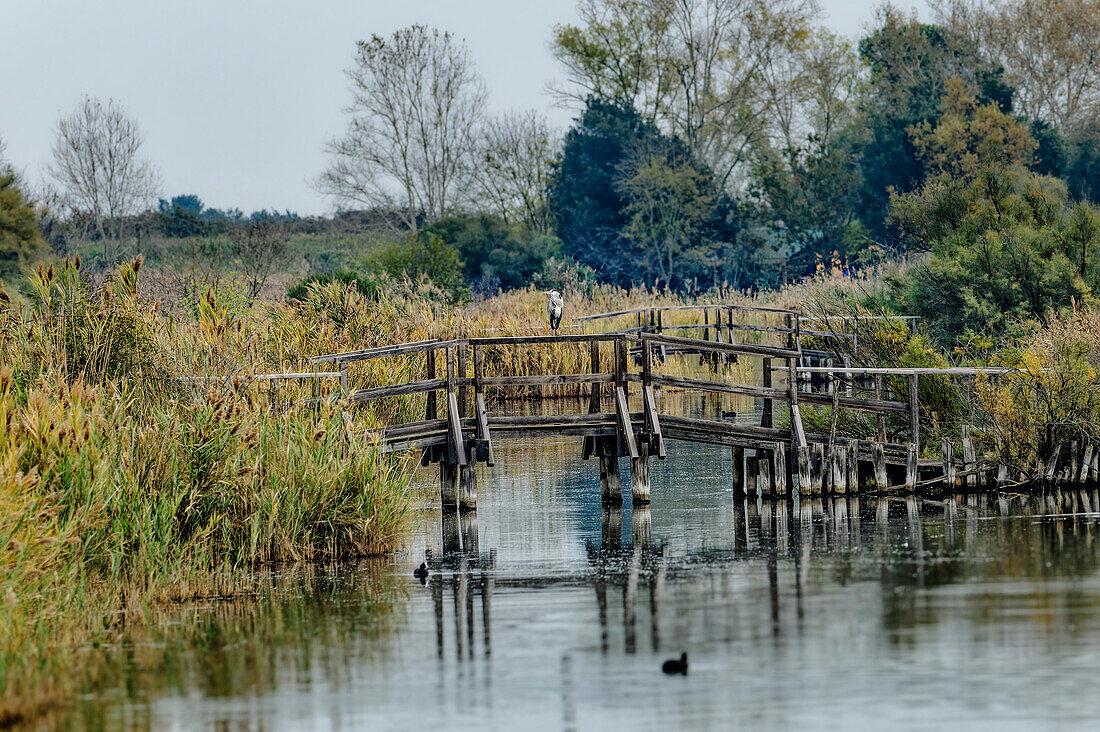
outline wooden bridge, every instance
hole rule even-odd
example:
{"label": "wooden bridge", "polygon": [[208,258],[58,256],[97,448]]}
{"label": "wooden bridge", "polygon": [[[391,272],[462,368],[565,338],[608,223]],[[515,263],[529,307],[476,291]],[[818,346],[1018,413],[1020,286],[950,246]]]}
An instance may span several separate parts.
{"label": "wooden bridge", "polygon": [[[351,400],[362,402],[420,393],[427,394],[423,419],[388,426],[368,434],[388,451],[423,450],[422,465],[439,464],[442,503],[445,508],[476,509],[477,500],[476,462],[494,465],[494,446],[501,441],[549,436],[577,436],[585,459],[599,460],[602,499],[606,503],[621,502],[619,458],[630,458],[631,499],[637,504],[649,503],[649,460],[665,458],[674,440],[723,445],[731,447],[734,489],[774,496],[832,494],[896,487],[913,491],[923,482],[976,480],[985,476],[969,436],[964,439],[961,461],[950,444],[941,445],[942,458],[921,459],[921,376],[974,376],[982,372],[1004,373],[1004,369],[899,369],[820,365],[832,352],[801,347],[805,335],[839,338],[851,337],[834,331],[802,329],[803,318],[797,311],[727,305],[705,309],[704,324],[671,325],[663,322],[665,313],[690,308],[642,308],[586,317],[592,319],[635,315],[636,327],[606,333],[485,337],[405,343],[315,357],[313,363],[335,363],[346,390],[349,363],[416,355],[423,357],[422,380],[350,391]],[[485,376],[485,353],[547,345],[587,348],[590,366],[585,372]],[[751,398],[760,406],[754,423],[691,416],[661,397],[672,391],[703,394],[732,394]],[[870,440],[835,435],[806,431],[801,408],[807,404],[874,414],[876,433]],[[539,387],[568,388],[581,397],[582,410],[564,411],[562,400],[541,401],[539,414],[516,414],[490,408],[492,394]],[[709,367],[706,379],[665,374],[669,360],[694,354]],[[783,346],[736,342],[742,332],[765,333]],[[780,326],[744,322],[746,313],[781,321]],[[894,434],[887,435],[887,414],[899,412]],[[677,329],[703,331],[702,338],[668,334]],[[886,394],[887,380],[895,389]]]}

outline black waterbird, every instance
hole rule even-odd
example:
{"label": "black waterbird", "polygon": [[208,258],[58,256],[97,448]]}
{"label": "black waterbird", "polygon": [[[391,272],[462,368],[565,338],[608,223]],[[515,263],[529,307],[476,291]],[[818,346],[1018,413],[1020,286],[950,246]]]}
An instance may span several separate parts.
{"label": "black waterbird", "polygon": [[426,563],[422,562],[420,566],[415,571],[414,569],[413,575],[423,583],[424,583],[429,575],[429,571]]}
{"label": "black waterbird", "polygon": [[672,675],[677,674],[686,675],[688,666],[686,652],[681,654],[680,658],[667,660],[662,664],[662,671],[666,674]]}

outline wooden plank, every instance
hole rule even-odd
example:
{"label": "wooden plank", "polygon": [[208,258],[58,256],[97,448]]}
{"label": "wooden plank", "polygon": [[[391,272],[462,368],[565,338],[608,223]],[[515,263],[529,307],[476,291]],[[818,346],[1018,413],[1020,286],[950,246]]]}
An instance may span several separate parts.
{"label": "wooden plank", "polygon": [[[876,417],[876,438],[878,442],[886,442],[886,424],[885,415],[880,413]],[[874,374],[874,393],[876,401],[883,401],[884,391],[884,380],[882,374]]]}
{"label": "wooden plank", "polygon": [[352,393],[352,400],[360,402],[383,398],[417,393],[430,392],[444,388],[447,383],[442,379],[427,379],[419,381],[389,386],[376,387],[358,390]]}
{"label": "wooden plank", "polygon": [[[773,397],[764,397],[761,415],[760,426],[768,428],[773,427]],[[762,374],[762,382],[764,388],[771,390],[773,386],[772,359],[769,357],[765,357],[762,362],[763,363]],[[773,390],[780,393],[780,398],[789,396],[777,389]]]}
{"label": "wooden plank", "polygon": [[482,385],[491,387],[508,386],[561,385],[596,384],[615,382],[615,375],[608,373],[590,374],[533,375],[518,376],[486,377],[481,379]]}
{"label": "wooden plank", "polygon": [[452,452],[452,462],[461,467],[467,465],[466,452],[456,395],[454,391],[448,391],[447,397],[448,401],[449,445]]}
{"label": "wooden plank", "polygon": [[[655,308],[648,306],[587,315],[573,318],[573,322],[577,322],[609,318],[633,314],[644,311],[653,310],[664,312],[701,310],[705,311],[714,305],[686,305],[682,306],[664,306]],[[768,313],[791,314],[797,312],[789,309],[728,304],[721,306],[742,311]]]}
{"label": "wooden plank", "polygon": [[919,376],[911,373],[908,377],[909,405],[911,441],[919,455],[920,445],[919,412]]}
{"label": "wooden plank", "polygon": [[[1015,372],[1015,370],[1002,367],[927,367],[905,368],[875,367],[833,367],[799,367],[799,372],[810,373],[821,373],[867,375],[893,375],[898,376],[921,375],[973,376],[981,374],[1002,375]],[[828,356],[828,352],[820,352]]]}
{"label": "wooden plank", "polygon": [[655,399],[652,387],[647,385],[643,388],[644,411],[648,431],[655,439],[657,450],[657,455],[659,459],[665,459],[667,455],[663,436],[655,403]]}
{"label": "wooden plank", "polygon": [[617,424],[618,413],[596,413],[592,414],[525,415],[502,415],[498,416],[490,415],[488,419],[488,425],[495,430],[519,427],[532,426],[548,427],[574,425],[604,425],[613,426]]}
{"label": "wooden plank", "polygon": [[632,426],[625,393],[623,387],[616,387],[615,394],[616,415],[619,429],[624,441],[627,455],[632,458],[639,458],[639,453]]}
{"label": "wooden plank", "polygon": [[640,335],[641,339],[668,346],[681,346],[695,348],[701,351],[715,353],[728,353],[761,356],[771,356],[777,358],[783,358],[798,357],[799,353],[790,349],[765,346],[742,344],[730,344],[672,336],[645,333]]}
{"label": "wooden plank", "polygon": [[344,363],[371,360],[379,358],[412,354],[444,348],[459,343],[460,340],[445,341],[438,339],[429,340],[389,345],[356,351],[328,354],[310,358],[310,363],[340,362]]}
{"label": "wooden plank", "polygon": [[314,372],[275,374],[263,374],[251,378],[256,381],[279,380],[299,380],[319,378],[338,378],[342,375],[343,371],[336,371],[332,372]]}
{"label": "wooden plank", "polygon": [[601,333],[597,334],[570,334],[548,335],[513,336],[487,337],[470,338],[467,342],[481,346],[508,345],[524,345],[566,343],[582,343],[594,341],[609,341],[619,337],[617,333]]}
{"label": "wooden plank", "polygon": [[760,398],[775,398],[782,399],[786,397],[787,393],[785,389],[770,388],[748,385],[703,380],[690,378],[656,375],[651,378],[652,385],[666,386],[717,393],[725,393],[749,396]]}
{"label": "wooden plank", "polygon": [[832,406],[835,402],[837,406],[854,410],[874,412],[878,413],[887,411],[902,412],[910,412],[910,405],[904,402],[870,399],[856,397],[836,396],[834,401],[834,395],[812,392],[799,392],[799,401]]}
{"label": "wooden plank", "polygon": [[485,443],[487,452],[487,458],[486,462],[488,466],[492,467],[495,463],[487,410],[484,395],[479,391],[475,393],[475,407],[478,424],[478,438]]}

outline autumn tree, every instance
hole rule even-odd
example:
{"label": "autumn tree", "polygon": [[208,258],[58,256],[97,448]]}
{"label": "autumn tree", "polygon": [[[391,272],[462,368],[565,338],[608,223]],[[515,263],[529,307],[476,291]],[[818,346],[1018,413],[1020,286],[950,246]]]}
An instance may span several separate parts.
{"label": "autumn tree", "polygon": [[352,90],[351,119],[345,136],[330,143],[331,163],[318,182],[321,189],[333,196],[340,205],[382,209],[396,214],[404,228],[416,233],[424,218],[432,220],[451,214],[466,202],[473,172],[473,159],[486,96],[482,82],[464,43],[449,33],[414,24],[387,37],[376,36],[358,43],[354,64],[346,71]]}
{"label": "autumn tree", "polygon": [[940,107],[941,115],[935,123],[922,122],[910,128],[909,133],[920,157],[930,174],[945,174],[954,178],[973,179],[980,170],[995,167],[1027,167],[1032,163],[1038,144],[1030,134],[1027,126],[999,109],[995,103],[979,104],[973,87],[957,77],[950,77]]}
{"label": "autumn tree", "polygon": [[1015,110],[1033,119],[1046,120],[1068,134],[1076,134],[1089,125],[1100,122],[1100,0],[936,0],[932,3],[938,23],[963,35],[980,51],[1005,69],[1006,80],[1016,88]]}
{"label": "autumn tree", "polygon": [[119,239],[123,217],[139,212],[153,200],[159,186],[159,175],[151,163],[140,156],[144,140],[136,120],[115,100],[102,101],[86,96],[78,108],[59,119],[48,174],[57,187],[58,200],[73,216],[89,221],[94,231],[104,243],[104,257],[109,260],[108,241]]}
{"label": "autumn tree", "polygon": [[560,98],[577,103],[592,97],[625,101],[664,132],[681,138],[695,159],[710,167],[723,190],[731,186],[756,141],[766,132],[767,120],[762,77],[765,68],[786,53],[785,49],[800,38],[819,9],[813,0],[581,0],[578,7],[580,26],[557,26],[552,49],[566,70],[567,86],[556,90]]}

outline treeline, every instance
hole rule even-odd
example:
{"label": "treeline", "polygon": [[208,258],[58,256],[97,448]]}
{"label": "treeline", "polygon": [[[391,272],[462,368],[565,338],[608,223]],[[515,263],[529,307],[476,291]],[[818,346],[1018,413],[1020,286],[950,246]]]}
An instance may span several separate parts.
{"label": "treeline", "polygon": [[[763,288],[823,270],[842,271],[929,246],[927,237],[914,237],[898,202],[938,181],[970,181],[989,169],[1019,169],[1061,180],[1066,206],[1100,197],[1100,1],[936,0],[930,23],[886,5],[878,10],[865,36],[853,43],[826,30],[813,0],[580,0],[577,24],[554,27],[551,46],[565,73],[552,91],[578,114],[568,131],[557,131],[536,112],[486,113],[487,91],[463,42],[447,32],[416,26],[360,42],[347,73],[353,94],[347,131],[329,143],[330,164],[316,182],[342,211],[331,218],[207,209],[193,194],[147,204],[157,179],[138,155],[141,135],[119,107],[90,99],[60,123],[42,232],[58,252],[80,241],[228,236],[263,221],[293,235],[338,236],[360,242],[352,257],[305,257],[312,274],[429,276],[459,298],[518,286],[589,281],[696,292],[719,286]],[[80,181],[81,136],[114,125],[132,133],[129,200],[85,194],[106,181]]]}

